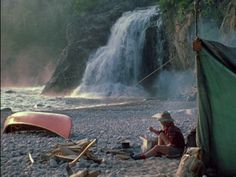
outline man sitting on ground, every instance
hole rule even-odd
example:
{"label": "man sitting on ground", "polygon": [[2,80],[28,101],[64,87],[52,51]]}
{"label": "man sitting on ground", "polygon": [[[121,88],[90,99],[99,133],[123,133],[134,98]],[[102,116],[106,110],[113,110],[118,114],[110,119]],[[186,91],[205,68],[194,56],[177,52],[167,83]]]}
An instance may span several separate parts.
{"label": "man sitting on ground", "polygon": [[158,141],[156,145],[146,152],[136,155],[131,154],[131,158],[135,159],[135,160],[148,158],[154,156],[166,155],[168,157],[174,157],[181,156],[183,152],[185,145],[183,134],[182,134],[180,129],[174,125],[174,121],[171,116],[169,112],[166,111],[162,113],[157,117],[163,127],[163,129],[159,131],[155,129],[152,127],[149,128],[150,131],[154,133],[158,136]]}

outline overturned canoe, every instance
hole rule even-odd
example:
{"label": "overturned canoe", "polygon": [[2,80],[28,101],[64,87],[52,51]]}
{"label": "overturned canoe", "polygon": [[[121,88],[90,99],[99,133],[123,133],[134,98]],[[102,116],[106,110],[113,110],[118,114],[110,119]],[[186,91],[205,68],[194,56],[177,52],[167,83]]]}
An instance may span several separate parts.
{"label": "overturned canoe", "polygon": [[7,133],[15,131],[28,130],[38,130],[42,129],[47,130],[65,138],[69,138],[71,133],[72,123],[71,119],[69,116],[61,114],[50,113],[38,112],[19,112],[11,115],[6,118],[4,125],[3,132]]}

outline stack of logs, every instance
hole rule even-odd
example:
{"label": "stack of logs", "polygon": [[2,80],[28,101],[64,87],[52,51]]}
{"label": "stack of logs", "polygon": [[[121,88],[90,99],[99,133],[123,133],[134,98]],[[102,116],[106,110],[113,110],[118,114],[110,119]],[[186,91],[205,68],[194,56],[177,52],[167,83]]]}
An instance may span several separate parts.
{"label": "stack of logs", "polygon": [[95,177],[101,174],[100,173],[99,171],[93,171],[89,172],[87,169],[79,171],[75,173],[73,172],[72,167],[79,161],[81,157],[88,159],[86,160],[91,160],[95,162],[100,164],[103,161],[94,155],[94,154],[89,148],[93,146],[96,142],[96,139],[92,140],[83,139],[76,142],[72,142],[63,144],[57,144],[54,148],[54,149],[50,151],[47,155],[47,156],[56,158],[56,159],[65,161],[69,162],[67,166],[67,171],[70,176],[71,177]]}

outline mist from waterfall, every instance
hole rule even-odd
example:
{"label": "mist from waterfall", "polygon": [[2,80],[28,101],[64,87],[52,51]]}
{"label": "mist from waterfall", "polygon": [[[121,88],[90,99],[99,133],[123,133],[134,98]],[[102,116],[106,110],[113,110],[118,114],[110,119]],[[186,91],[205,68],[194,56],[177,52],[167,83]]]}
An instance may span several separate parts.
{"label": "mist from waterfall", "polygon": [[[127,12],[122,15],[113,26],[111,30],[111,34],[109,39],[107,45],[100,48],[93,54],[89,58],[83,77],[81,84],[75,90],[71,96],[88,97],[121,97],[119,96],[127,97],[148,96],[141,86],[136,86],[140,75],[142,60],[142,55],[145,39],[146,29],[152,25],[150,21],[151,18],[159,13],[157,7],[154,6],[149,8],[132,11]],[[160,25],[160,21],[158,21],[155,25]]]}

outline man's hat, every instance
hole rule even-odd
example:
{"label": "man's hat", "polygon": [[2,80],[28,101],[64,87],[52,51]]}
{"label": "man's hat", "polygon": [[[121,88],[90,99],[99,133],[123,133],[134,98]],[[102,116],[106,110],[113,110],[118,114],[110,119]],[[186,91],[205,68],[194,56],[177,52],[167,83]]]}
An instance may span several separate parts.
{"label": "man's hat", "polygon": [[157,118],[160,122],[174,122],[174,121],[171,116],[169,112],[167,111],[162,112],[164,113],[159,113],[152,116],[153,117]]}

